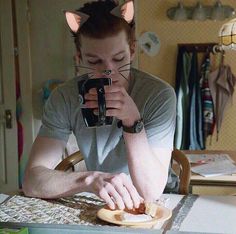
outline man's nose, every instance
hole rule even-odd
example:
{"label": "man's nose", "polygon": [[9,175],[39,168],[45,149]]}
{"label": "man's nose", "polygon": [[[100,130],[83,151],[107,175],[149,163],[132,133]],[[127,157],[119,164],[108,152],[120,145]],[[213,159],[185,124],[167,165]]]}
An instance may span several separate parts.
{"label": "man's nose", "polygon": [[103,69],[102,67],[101,73],[106,76],[110,76],[110,75],[114,74],[114,67],[110,62],[106,62],[108,63],[105,63]]}
{"label": "man's nose", "polygon": [[108,76],[112,74],[112,70],[110,69],[106,69],[102,71],[102,74]]}

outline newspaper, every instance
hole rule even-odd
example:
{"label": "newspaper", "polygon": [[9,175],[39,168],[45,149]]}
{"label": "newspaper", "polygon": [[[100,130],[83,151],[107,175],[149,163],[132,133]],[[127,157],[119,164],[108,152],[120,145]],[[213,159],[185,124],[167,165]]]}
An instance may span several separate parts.
{"label": "newspaper", "polygon": [[229,161],[233,162],[233,161],[228,154],[186,154],[187,157],[190,163],[193,163],[200,164],[214,162]]}
{"label": "newspaper", "polygon": [[225,154],[187,154],[188,160],[189,158],[190,163],[194,163],[199,165],[193,166],[191,167],[191,171],[195,173],[199,174],[205,177],[211,177],[215,176],[226,175],[235,174],[236,172],[236,166],[234,162],[230,157],[229,155]]}

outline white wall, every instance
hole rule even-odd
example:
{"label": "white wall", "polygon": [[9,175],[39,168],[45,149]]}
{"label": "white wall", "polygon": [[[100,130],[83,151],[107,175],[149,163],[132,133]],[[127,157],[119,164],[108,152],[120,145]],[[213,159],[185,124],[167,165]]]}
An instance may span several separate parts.
{"label": "white wall", "polygon": [[33,112],[35,120],[34,125],[34,131],[36,136],[40,123],[42,108],[42,100],[39,92],[45,82],[50,79],[55,79],[64,80],[72,78],[74,75],[74,69],[73,56],[75,53],[75,49],[72,36],[66,23],[62,10],[67,9],[71,10],[79,8],[86,1],[70,0],[71,1],[57,0],[44,1],[36,0],[30,0],[29,4],[31,20],[30,23],[31,63],[32,69],[32,82]]}

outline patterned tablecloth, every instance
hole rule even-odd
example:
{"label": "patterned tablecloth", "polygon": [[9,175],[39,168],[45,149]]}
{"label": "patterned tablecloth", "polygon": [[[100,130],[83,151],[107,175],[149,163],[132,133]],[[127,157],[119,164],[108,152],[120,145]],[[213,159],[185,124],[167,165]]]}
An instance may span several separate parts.
{"label": "patterned tablecloth", "polygon": [[0,222],[21,222],[34,223],[57,224],[72,224],[95,225],[110,225],[102,221],[97,218],[96,214],[99,209],[104,206],[104,202],[94,195],[92,194],[78,194],[73,197],[57,199],[55,200],[44,200],[35,198],[31,198],[22,196],[14,196],[10,197],[0,205]]}

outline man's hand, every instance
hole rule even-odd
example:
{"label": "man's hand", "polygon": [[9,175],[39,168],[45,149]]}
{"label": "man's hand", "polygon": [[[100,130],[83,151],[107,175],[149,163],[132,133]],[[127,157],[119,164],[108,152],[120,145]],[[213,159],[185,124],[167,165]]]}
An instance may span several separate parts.
{"label": "man's hand", "polygon": [[[130,97],[125,88],[117,85],[113,85],[104,87],[105,91],[106,106],[107,110],[106,112],[106,116],[113,116],[120,120],[122,120],[123,125],[127,126],[131,126],[135,123],[134,122],[140,119],[140,114],[138,109],[132,98]],[[91,89],[88,91],[90,92],[85,95],[86,103],[86,107],[89,108],[94,108],[95,110],[95,114],[99,113],[98,112],[97,92],[96,89]]]}
{"label": "man's hand", "polygon": [[140,204],[143,200],[138,193],[131,180],[125,173],[115,174],[106,173],[100,172],[94,172],[91,176],[87,177],[85,181],[87,185],[92,189],[88,189],[97,195],[104,200],[111,209],[116,209],[114,208],[123,209],[127,208],[129,209],[138,208]]}

